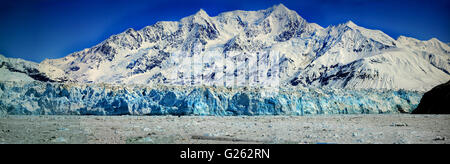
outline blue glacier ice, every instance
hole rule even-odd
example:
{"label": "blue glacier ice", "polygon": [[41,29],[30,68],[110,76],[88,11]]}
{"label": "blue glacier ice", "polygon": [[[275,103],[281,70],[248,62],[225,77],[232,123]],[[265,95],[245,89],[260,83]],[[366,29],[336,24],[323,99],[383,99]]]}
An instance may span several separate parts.
{"label": "blue glacier ice", "polygon": [[210,115],[219,116],[242,115],[298,115],[321,114],[369,114],[410,112],[416,108],[424,92],[401,90],[346,89],[293,88],[261,88],[255,87],[231,88],[198,86],[194,87],[166,86],[157,86],[129,85],[125,86],[104,84],[80,84],[58,83],[35,82],[0,82],[0,113],[13,115],[17,114],[26,115]]}

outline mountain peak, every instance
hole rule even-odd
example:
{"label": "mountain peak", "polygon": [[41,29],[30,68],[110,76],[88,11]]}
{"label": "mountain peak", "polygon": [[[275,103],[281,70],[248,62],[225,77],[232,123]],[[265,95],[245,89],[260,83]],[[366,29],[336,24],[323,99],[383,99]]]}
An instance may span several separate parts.
{"label": "mountain peak", "polygon": [[352,28],[357,27],[358,27],[355,23],[350,20],[346,22],[345,25]]}
{"label": "mountain peak", "polygon": [[206,12],[205,10],[201,9],[200,10],[196,12],[195,16],[205,17],[209,17],[209,16]]}
{"label": "mountain peak", "polygon": [[402,42],[420,42],[420,40],[414,38],[401,35],[397,38],[397,41]]}
{"label": "mountain peak", "polygon": [[134,32],[135,30],[133,28],[129,28],[124,31],[127,33]]}
{"label": "mountain peak", "polygon": [[290,9],[289,9],[285,6],[282,4],[277,4],[279,5],[274,5],[274,6],[268,9],[268,11],[270,11],[272,13],[289,13],[290,11]]}
{"label": "mountain peak", "polygon": [[282,9],[286,10],[285,9],[289,10],[286,6],[281,3],[277,5],[272,6],[274,7],[272,8],[277,9],[279,10]]}
{"label": "mountain peak", "polygon": [[434,37],[428,40],[428,41],[441,42],[440,40]]}
{"label": "mountain peak", "polygon": [[181,22],[188,23],[193,23],[193,22],[202,24],[210,18],[208,14],[207,14],[205,10],[201,9],[194,14],[187,17],[182,18],[181,21]]}

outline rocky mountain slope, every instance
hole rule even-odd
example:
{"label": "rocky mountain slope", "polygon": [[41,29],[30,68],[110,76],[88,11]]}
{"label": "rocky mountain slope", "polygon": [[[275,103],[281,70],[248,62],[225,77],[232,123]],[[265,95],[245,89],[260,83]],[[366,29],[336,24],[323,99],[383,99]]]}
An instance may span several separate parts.
{"label": "rocky mountain slope", "polygon": [[27,82],[32,81],[55,82],[63,82],[68,80],[66,78],[63,71],[58,68],[56,68],[50,65],[39,64],[34,62],[28,61],[22,59],[12,58],[7,58],[0,54],[0,81],[20,81]]}
{"label": "rocky mountain slope", "polygon": [[448,107],[450,104],[450,81],[447,82],[439,85],[433,88],[429,91],[424,94],[418,105],[419,106],[410,113],[414,114],[450,114],[450,109],[449,111]]}

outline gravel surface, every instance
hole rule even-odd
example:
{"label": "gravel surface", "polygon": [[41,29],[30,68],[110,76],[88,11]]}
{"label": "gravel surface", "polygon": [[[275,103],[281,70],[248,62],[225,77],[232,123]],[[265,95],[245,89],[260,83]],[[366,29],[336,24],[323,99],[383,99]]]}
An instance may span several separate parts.
{"label": "gravel surface", "polygon": [[423,115],[395,114],[377,115],[327,115],[305,116],[231,116],[224,117],[210,116],[184,116],[180,117],[172,116],[12,116],[0,117],[0,143],[112,143],[136,143],[140,144],[177,143],[217,143],[221,144],[236,143],[287,143],[291,144],[304,143],[318,144],[339,143],[382,143],[393,144],[425,143],[444,144],[450,143],[450,115]]}

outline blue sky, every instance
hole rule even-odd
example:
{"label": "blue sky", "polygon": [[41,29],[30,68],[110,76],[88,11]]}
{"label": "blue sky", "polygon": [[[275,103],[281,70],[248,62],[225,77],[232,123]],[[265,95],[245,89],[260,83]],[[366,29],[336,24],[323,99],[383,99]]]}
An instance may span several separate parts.
{"label": "blue sky", "polygon": [[351,20],[361,26],[372,29],[379,29],[394,38],[403,35],[425,40],[435,37],[444,42],[450,42],[450,11],[450,0],[289,0],[285,1],[275,0],[193,0],[189,1],[169,0],[150,1],[146,0],[0,0],[0,53],[8,57],[14,57],[39,62],[47,58],[58,58],[63,57],[73,52],[96,45],[110,36],[124,31],[128,28],[140,29],[146,26],[151,25],[158,21],[169,20],[175,21],[192,14],[202,8],[211,16],[215,16],[221,12],[235,10],[254,10],[265,9],[280,3],[295,11],[309,22],[314,22],[324,27],[341,23]]}

